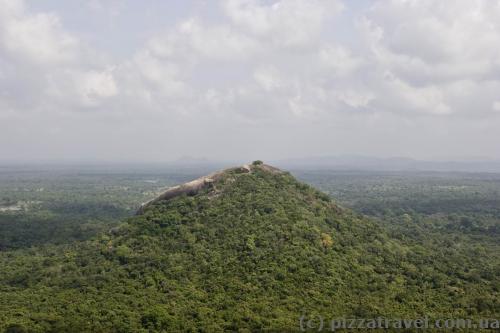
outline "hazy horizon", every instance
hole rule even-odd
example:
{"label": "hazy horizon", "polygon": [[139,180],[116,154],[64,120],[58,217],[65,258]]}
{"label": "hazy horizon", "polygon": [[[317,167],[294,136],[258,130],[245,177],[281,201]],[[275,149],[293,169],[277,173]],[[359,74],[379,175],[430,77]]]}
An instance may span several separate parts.
{"label": "hazy horizon", "polygon": [[193,156],[185,155],[177,157],[137,160],[139,159],[103,159],[55,158],[46,158],[34,159],[30,158],[10,159],[4,159],[0,158],[0,165],[5,164],[25,163],[28,164],[41,164],[45,163],[52,164],[104,164],[115,164],[119,165],[134,164],[161,164],[184,163],[196,164],[211,163],[247,163],[257,160],[276,162],[306,160],[351,159],[384,160],[384,161],[399,160],[405,160],[419,162],[434,162],[438,163],[457,162],[471,163],[482,162],[500,162],[500,159],[484,156],[472,156],[441,158],[428,158],[424,159],[398,155],[380,156],[356,154],[333,154],[329,155],[315,155],[293,156],[282,158],[273,158],[263,159],[258,156],[254,156],[254,158],[212,158],[209,156]]}
{"label": "hazy horizon", "polygon": [[[327,171],[375,173],[382,172],[396,173],[400,172],[407,173],[421,172],[496,173],[500,173],[500,160],[478,159],[444,160],[420,160],[403,157],[393,157],[389,158],[354,155],[345,155],[341,156],[313,156],[297,158],[264,160],[264,163],[289,171],[323,170]],[[200,158],[185,156],[178,159],[167,161],[105,161],[59,160],[31,161],[0,161],[0,172],[7,172],[13,168],[20,171],[65,171],[77,172],[82,171],[114,173],[144,171],[148,170],[152,172],[194,172],[198,174],[203,174],[236,166],[251,163],[253,160],[217,160],[206,158]]]}
{"label": "hazy horizon", "polygon": [[0,0],[0,162],[72,161],[77,162],[158,163],[174,161],[184,156],[198,156],[217,161],[279,160],[312,156],[362,155],[386,158],[402,156],[420,160],[500,160],[500,1],[462,0],[446,3],[432,1],[240,0],[164,2],[148,1],[113,1]]}

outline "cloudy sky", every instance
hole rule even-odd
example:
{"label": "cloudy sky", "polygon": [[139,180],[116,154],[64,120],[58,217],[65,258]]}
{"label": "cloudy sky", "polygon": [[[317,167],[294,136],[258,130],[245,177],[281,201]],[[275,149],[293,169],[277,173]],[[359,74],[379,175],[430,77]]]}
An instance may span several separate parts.
{"label": "cloudy sky", "polygon": [[500,158],[500,0],[383,0],[379,1],[303,0],[140,1],[96,0],[0,0],[0,161],[32,160],[125,161],[166,161],[188,156],[230,160],[275,159],[306,156],[356,154],[376,156],[404,156],[423,159]]}

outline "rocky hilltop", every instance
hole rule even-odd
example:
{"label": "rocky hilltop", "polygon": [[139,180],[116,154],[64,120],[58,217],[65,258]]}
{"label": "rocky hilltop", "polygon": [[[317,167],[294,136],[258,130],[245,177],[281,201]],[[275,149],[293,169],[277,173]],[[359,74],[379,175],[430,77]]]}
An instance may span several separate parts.
{"label": "rocky hilltop", "polygon": [[260,161],[255,161],[251,164],[246,164],[239,167],[235,167],[215,172],[186,183],[168,188],[167,190],[157,197],[145,203],[143,203],[137,212],[137,215],[141,215],[148,207],[156,203],[169,200],[182,195],[192,196],[203,190],[211,189],[213,193],[216,191],[215,184],[224,178],[230,175],[235,176],[239,174],[251,174],[257,170],[267,172],[274,174],[280,174],[285,173],[279,169],[269,165],[265,164]]}

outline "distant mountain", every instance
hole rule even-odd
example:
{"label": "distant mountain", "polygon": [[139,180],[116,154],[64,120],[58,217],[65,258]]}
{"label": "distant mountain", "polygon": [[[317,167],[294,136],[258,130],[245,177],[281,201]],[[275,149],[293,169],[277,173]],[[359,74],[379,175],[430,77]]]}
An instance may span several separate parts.
{"label": "distant mountain", "polygon": [[403,157],[381,158],[357,155],[344,155],[340,156],[326,156],[277,160],[274,164],[290,169],[337,169],[360,170],[383,171],[446,171],[469,172],[500,172],[500,161],[482,160],[474,161],[431,161],[417,160]]}
{"label": "distant mountain", "polygon": [[[495,273],[483,259],[458,258],[438,246],[426,248],[414,243],[411,238],[390,236],[378,223],[337,205],[325,194],[297,181],[288,173],[257,161],[252,164],[221,171],[169,189],[140,208],[137,215],[93,241],[14,252],[8,256],[0,256],[0,331],[19,332],[250,332],[262,331],[283,332],[300,331],[300,317],[320,314],[329,318],[375,318],[381,316],[389,318],[415,318],[425,316],[451,318],[492,316],[498,295],[495,285]],[[473,264],[478,264],[474,276],[459,273],[464,266],[469,272]]]}

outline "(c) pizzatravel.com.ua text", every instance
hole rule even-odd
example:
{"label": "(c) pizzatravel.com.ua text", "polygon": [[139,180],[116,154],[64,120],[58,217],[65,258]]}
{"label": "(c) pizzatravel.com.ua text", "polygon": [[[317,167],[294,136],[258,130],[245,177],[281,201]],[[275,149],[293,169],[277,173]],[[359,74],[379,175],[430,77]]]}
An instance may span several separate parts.
{"label": "(c) pizzatravel.com.ua text", "polygon": [[302,315],[299,319],[299,328],[301,331],[332,332],[343,330],[376,329],[491,329],[500,329],[500,320],[491,318],[477,319],[459,319],[451,318],[431,319],[427,317],[412,319],[399,319],[379,317],[377,318],[365,319],[355,318],[357,319],[342,318],[328,319],[318,315],[314,316]]}

